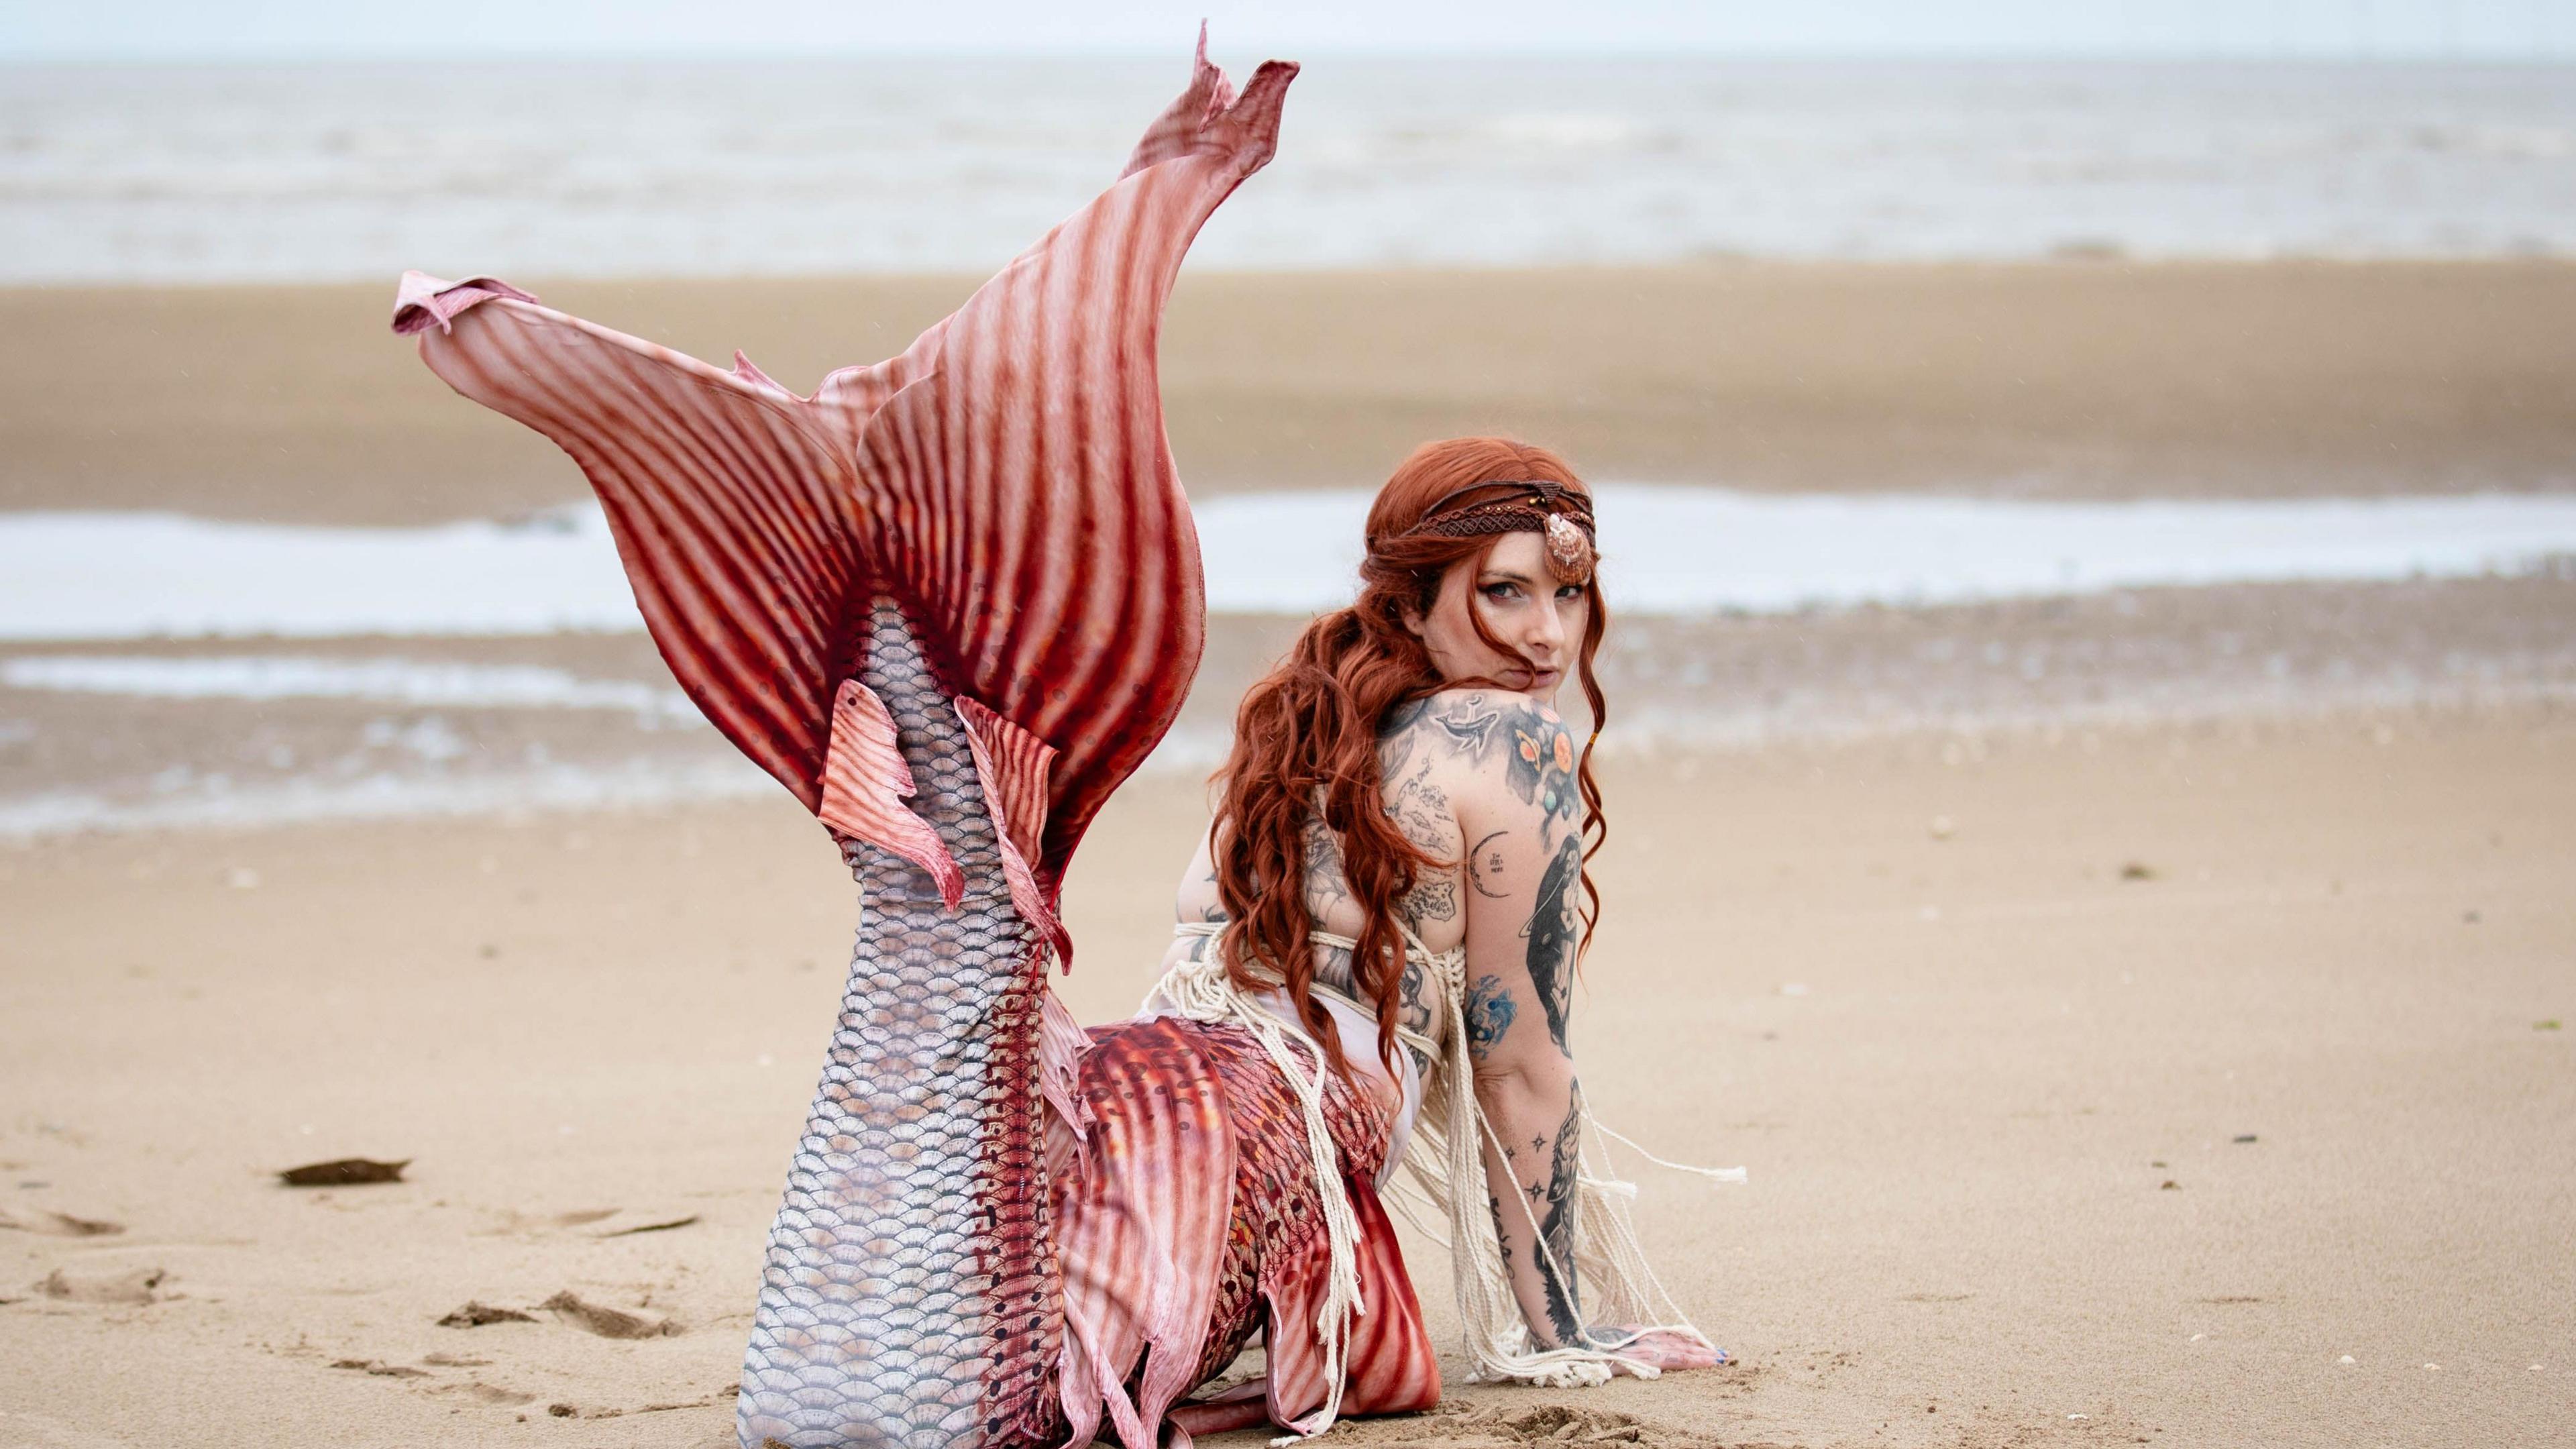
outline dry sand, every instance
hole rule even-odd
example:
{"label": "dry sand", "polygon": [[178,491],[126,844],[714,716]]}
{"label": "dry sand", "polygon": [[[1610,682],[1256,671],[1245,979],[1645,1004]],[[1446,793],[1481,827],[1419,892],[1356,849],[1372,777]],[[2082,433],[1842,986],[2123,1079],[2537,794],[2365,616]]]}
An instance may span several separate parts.
{"label": "dry sand", "polygon": [[[1841,265],[1731,262],[1653,269],[1184,276],[1171,305],[1163,353],[1171,435],[1193,488],[1374,484],[1421,439],[1502,430],[1557,444],[1595,476],[1790,489],[1959,488],[2036,495],[2381,493],[2576,486],[2576,263],[2479,263]],[[395,278],[367,287],[0,290],[0,508],[175,507],[208,516],[391,522],[502,514],[584,496],[560,454],[512,422],[457,402],[385,328]],[[724,365],[737,347],[801,390],[833,367],[888,356],[965,296],[972,278],[553,283],[517,277],[553,304]]]}
{"label": "dry sand", "polygon": [[[1741,1366],[1575,1396],[1452,1385],[1462,1406],[1521,1415],[1555,1401],[1638,1418],[1650,1442],[1809,1445],[2528,1445],[2576,1442],[2576,1058],[2576,893],[2576,727],[2563,714],[2474,712],[1965,741],[1926,736],[1626,763],[1612,773],[1608,908],[1576,1029],[1588,1089],[1608,1120],[1670,1155],[1751,1168],[1750,1187],[1717,1189],[1647,1169],[1641,1220],[1676,1289]],[[0,1204],[21,1225],[50,1213],[123,1225],[112,1236],[0,1230],[0,1443],[715,1445],[723,1440],[764,1230],[813,1076],[855,922],[851,888],[817,829],[783,798],[686,811],[82,839],[1,854]],[[1193,783],[1147,778],[1115,803],[1076,867],[1070,916],[1082,953],[1066,992],[1086,1019],[1118,1014],[1142,991],[1199,799]],[[347,1155],[412,1159],[400,1185],[289,1190],[274,1170]],[[1352,1443],[1511,1442],[1492,1419],[1460,1414],[1337,1430]],[[602,1338],[539,1306],[563,1291],[678,1328],[635,1341]],[[438,1327],[469,1300],[531,1312],[536,1321]],[[37,1285],[117,1285],[151,1303],[74,1302]],[[1420,1269],[1445,1332],[1436,1253]]]}

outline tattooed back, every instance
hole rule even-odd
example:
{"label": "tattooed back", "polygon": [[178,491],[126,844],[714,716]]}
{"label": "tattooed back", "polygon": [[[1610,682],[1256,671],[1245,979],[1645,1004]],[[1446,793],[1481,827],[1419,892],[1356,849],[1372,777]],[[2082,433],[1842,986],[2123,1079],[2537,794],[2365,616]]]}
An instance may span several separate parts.
{"label": "tattooed back", "polygon": [[[1401,909],[1406,923],[1434,953],[1457,946],[1503,902],[1526,903],[1527,915],[1508,924],[1515,950],[1535,967],[1545,958],[1544,985],[1528,1004],[1562,1040],[1566,979],[1579,926],[1580,798],[1575,782],[1576,742],[1554,711],[1520,694],[1475,688],[1444,691],[1392,710],[1380,729],[1379,751],[1384,807],[1405,836],[1441,864],[1423,870]],[[1345,936],[1356,935],[1364,921],[1343,874],[1341,842],[1317,817],[1306,825],[1304,895],[1317,929]],[[1223,921],[1210,841],[1203,837],[1178,892],[1175,917],[1182,922]],[[1400,983],[1399,1016],[1418,1032],[1433,1030],[1433,1004],[1418,961],[1409,961]],[[1471,1001],[1470,1034],[1479,1040],[1508,1026],[1523,1004],[1489,992]],[[1315,979],[1354,996],[1359,994],[1347,949],[1318,945]],[[1176,938],[1168,963],[1212,949],[1206,937]]]}

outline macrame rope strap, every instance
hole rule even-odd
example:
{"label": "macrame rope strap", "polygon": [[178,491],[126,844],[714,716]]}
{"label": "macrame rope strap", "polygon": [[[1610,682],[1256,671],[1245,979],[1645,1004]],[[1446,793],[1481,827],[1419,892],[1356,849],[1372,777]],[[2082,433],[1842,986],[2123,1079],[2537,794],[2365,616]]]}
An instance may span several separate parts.
{"label": "macrame rope strap", "polygon": [[[1257,1039],[1300,1103],[1310,1161],[1326,1227],[1329,1259],[1327,1289],[1315,1323],[1322,1351],[1327,1400],[1319,1411],[1291,1426],[1298,1432],[1272,1441],[1278,1447],[1324,1432],[1337,1420],[1345,1382],[1350,1317],[1367,1311],[1358,1281],[1357,1246],[1359,1227],[1323,1108],[1325,1060],[1316,1048],[1311,1074],[1300,1064],[1289,1044],[1286,1027],[1276,1015],[1242,994],[1212,950],[1198,960],[1182,962],[1166,972],[1154,993],[1185,1019],[1241,1026]],[[1222,923],[1184,923],[1177,934],[1214,937],[1222,933]]]}
{"label": "macrame rope strap", "polygon": [[[1620,1351],[1650,1333],[1666,1333],[1715,1347],[1683,1314],[1646,1258],[1626,1210],[1637,1188],[1612,1174],[1605,1154],[1596,1167],[1591,1142],[1582,1143],[1577,1173],[1577,1262],[1558,1262],[1527,1203],[1516,1192],[1545,1272],[1570,1285],[1579,1274],[1597,1290],[1598,1317],[1636,1327],[1615,1342],[1542,1349],[1534,1346],[1503,1256],[1499,1224],[1483,1192],[1483,1149],[1500,1141],[1476,1097],[1465,1013],[1465,949],[1432,952],[1400,921],[1405,943],[1443,998],[1435,1007],[1436,1037],[1400,1028],[1398,1037],[1433,1064],[1423,1077],[1420,1108],[1403,1163],[1407,1178],[1387,1199],[1412,1227],[1449,1250],[1472,1382],[1510,1381],[1564,1389],[1602,1384],[1620,1369],[1648,1379],[1660,1373],[1652,1361]],[[1347,1330],[1344,1302],[1357,1312],[1356,1225],[1321,1108],[1322,1053],[1312,1047],[1316,1076],[1309,1077],[1288,1046],[1288,1029],[1277,1015],[1241,993],[1213,954],[1168,971],[1155,993],[1187,1018],[1240,1024],[1254,1033],[1300,1098],[1332,1249],[1332,1288],[1319,1324],[1332,1385],[1325,1413],[1298,1425],[1304,1435],[1319,1433],[1338,1415]],[[1663,1159],[1602,1123],[1586,1108],[1581,1123],[1658,1165],[1734,1185],[1748,1180],[1744,1168],[1702,1168]],[[1176,934],[1215,939],[1224,923],[1183,923]],[[1315,945],[1356,950],[1352,938],[1313,930]]]}

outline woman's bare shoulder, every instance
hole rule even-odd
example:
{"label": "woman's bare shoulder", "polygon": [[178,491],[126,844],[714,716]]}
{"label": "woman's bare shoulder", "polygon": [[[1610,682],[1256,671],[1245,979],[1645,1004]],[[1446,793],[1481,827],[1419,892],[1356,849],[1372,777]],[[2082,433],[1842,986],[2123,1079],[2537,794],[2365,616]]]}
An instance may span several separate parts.
{"label": "woman's bare shoulder", "polygon": [[1436,693],[1390,710],[1381,732],[1381,755],[1389,780],[1427,769],[1443,777],[1452,791],[1500,808],[1509,802],[1552,816],[1571,818],[1579,804],[1573,773],[1579,749],[1564,721],[1552,710],[1520,694],[1490,689],[1453,689]]}

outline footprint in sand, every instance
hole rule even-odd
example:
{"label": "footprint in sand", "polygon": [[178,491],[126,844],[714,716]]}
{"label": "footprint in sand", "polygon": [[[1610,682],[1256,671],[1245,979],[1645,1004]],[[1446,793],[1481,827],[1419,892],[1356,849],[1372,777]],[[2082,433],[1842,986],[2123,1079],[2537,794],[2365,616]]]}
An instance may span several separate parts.
{"label": "footprint in sand", "polygon": [[[1512,1449],[1525,1445],[1634,1445],[1644,1449],[1694,1449],[1719,1442],[1702,1436],[1659,1429],[1624,1413],[1551,1403],[1511,1412],[1495,1407],[1475,1408],[1453,1402],[1420,1419],[1386,1421],[1386,1427],[1402,1429],[1403,1438],[1381,1441],[1453,1449]],[[1378,1425],[1368,1425],[1360,1434],[1367,1435]]]}
{"label": "footprint in sand", "polygon": [[[437,1395],[467,1399],[476,1403],[504,1407],[519,1407],[534,1402],[536,1395],[471,1379],[461,1382],[445,1382],[426,1386],[426,1392]],[[334,1369],[363,1372],[371,1376],[403,1380],[432,1378],[429,1370],[372,1359],[344,1358],[331,1362]],[[422,1363],[441,1368],[487,1367],[491,1360],[440,1352],[424,1356]]]}
{"label": "footprint in sand", "polygon": [[345,1358],[332,1362],[333,1369],[362,1371],[372,1376],[404,1379],[429,1377],[428,1373],[424,1370],[407,1366],[390,1364],[380,1360],[367,1360],[352,1358]]}
{"label": "footprint in sand", "polygon": [[515,1309],[485,1304],[477,1300],[470,1300],[465,1304],[437,1321],[438,1326],[454,1328],[476,1328],[503,1322],[535,1322],[531,1314]]}
{"label": "footprint in sand", "polygon": [[47,1297],[65,1301],[104,1304],[139,1305],[150,1304],[166,1296],[162,1290],[171,1278],[166,1269],[155,1266],[116,1272],[95,1268],[59,1267],[34,1287]]}
{"label": "footprint in sand", "polygon": [[13,1211],[0,1207],[0,1229],[24,1231],[45,1235],[80,1238],[121,1234],[126,1230],[123,1225],[112,1221],[85,1219],[57,1212],[37,1210]]}
{"label": "footprint in sand", "polygon": [[535,1395],[477,1381],[438,1385],[429,1391],[436,1394],[465,1398],[479,1403],[508,1407],[522,1406],[534,1402]]}
{"label": "footprint in sand", "polygon": [[700,1219],[697,1213],[649,1213],[645,1214],[631,1214],[603,1224],[593,1235],[603,1238],[620,1237],[665,1231],[695,1224]]}
{"label": "footprint in sand", "polygon": [[587,1229],[587,1237],[612,1238],[671,1230],[698,1223],[699,1213],[676,1208],[634,1209],[609,1207],[584,1209],[548,1214],[535,1214],[503,1209],[494,1226],[486,1231],[494,1235],[541,1234],[557,1230]]}
{"label": "footprint in sand", "polygon": [[678,1335],[683,1331],[677,1324],[666,1319],[657,1319],[585,1301],[569,1291],[563,1291],[537,1306],[540,1310],[555,1313],[561,1322],[600,1336],[617,1339],[641,1339]]}

